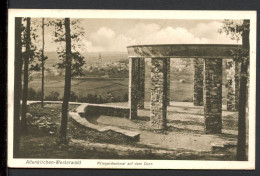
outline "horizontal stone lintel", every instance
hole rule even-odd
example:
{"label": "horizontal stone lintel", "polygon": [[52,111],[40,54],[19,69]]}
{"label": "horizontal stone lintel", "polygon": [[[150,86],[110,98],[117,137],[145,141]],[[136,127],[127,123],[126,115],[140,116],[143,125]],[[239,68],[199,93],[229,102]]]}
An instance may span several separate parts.
{"label": "horizontal stone lintel", "polygon": [[238,45],[206,44],[174,44],[170,45],[139,45],[129,46],[127,47],[128,53],[128,57],[133,58],[212,58],[227,59],[232,57],[231,54],[231,50],[234,49],[242,47],[240,46],[242,45]]}

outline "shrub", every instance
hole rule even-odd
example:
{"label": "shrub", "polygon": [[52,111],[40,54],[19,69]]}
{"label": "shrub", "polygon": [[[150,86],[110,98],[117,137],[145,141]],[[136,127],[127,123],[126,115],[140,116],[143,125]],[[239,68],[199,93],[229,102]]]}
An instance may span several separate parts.
{"label": "shrub", "polygon": [[71,91],[70,96],[70,101],[75,102],[77,102],[78,101],[78,97],[75,92]]}
{"label": "shrub", "polygon": [[109,101],[107,99],[102,97],[101,95],[91,94],[87,94],[86,98],[85,96],[79,96],[77,100],[78,102],[89,103],[95,103],[99,104],[106,103]]}
{"label": "shrub", "polygon": [[53,91],[52,92],[51,91],[49,95],[45,97],[45,100],[50,101],[55,101],[59,100],[59,92]]}
{"label": "shrub", "polygon": [[87,103],[88,101],[87,97],[79,96],[78,98],[78,102],[80,102]]}
{"label": "shrub", "polygon": [[193,97],[185,97],[187,98],[182,101],[184,102],[193,102]]}
{"label": "shrub", "polygon": [[123,102],[128,102],[128,94],[126,92],[123,97]]}
{"label": "shrub", "polygon": [[42,94],[42,92],[41,91],[37,91],[35,96],[35,100],[41,100]]}
{"label": "shrub", "polygon": [[33,88],[28,88],[28,100],[35,100],[36,92]]}
{"label": "shrub", "polygon": [[87,98],[89,103],[97,103],[97,95],[95,94],[96,95],[91,94],[87,94]]}

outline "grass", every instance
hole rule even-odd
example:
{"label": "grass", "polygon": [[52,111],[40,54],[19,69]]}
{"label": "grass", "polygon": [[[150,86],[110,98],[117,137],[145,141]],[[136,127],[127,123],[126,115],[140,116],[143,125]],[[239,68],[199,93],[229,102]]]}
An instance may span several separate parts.
{"label": "grass", "polygon": [[[128,79],[120,80],[96,80],[92,79],[86,80],[80,80],[72,79],[72,81],[71,90],[77,94],[75,95],[82,96],[87,96],[87,94],[96,94],[105,97],[107,96],[107,92],[111,92],[115,97],[119,97],[117,96],[123,97],[127,92],[128,94]],[[60,97],[64,96],[63,95],[64,87],[64,81],[65,80],[62,79],[58,80],[46,80],[45,85],[45,94],[46,96],[50,94],[50,92],[55,91],[60,93]],[[35,79],[29,83],[29,86],[37,91],[41,91],[41,79]]]}
{"label": "grass", "polygon": [[[95,94],[103,96],[101,97],[106,97],[108,92],[112,93],[113,96],[116,97],[120,96],[122,98],[126,94],[128,94],[128,90],[129,78],[119,79],[118,80],[114,79],[83,79],[85,80],[77,79],[72,79],[71,86],[71,90],[77,94],[75,95],[82,96],[87,96],[87,94]],[[193,81],[189,81],[185,83],[179,83],[180,76],[176,76],[173,72],[173,76],[171,76],[171,85],[170,98],[172,101],[176,101],[185,102],[193,100]],[[45,96],[48,96],[51,92],[55,91],[60,93],[60,99],[63,95],[64,87],[64,78],[60,77],[59,79],[53,78],[49,78],[45,80]],[[41,78],[35,78],[29,82],[29,87],[34,89],[37,91],[41,91]],[[150,84],[149,74],[146,74],[145,89],[145,100],[148,101],[150,100],[150,88],[151,82]],[[226,96],[226,89],[224,85],[222,88],[223,104],[226,104],[225,98]],[[181,75],[181,79],[189,80],[193,80],[193,75]]]}
{"label": "grass", "polygon": [[[86,96],[88,94],[96,94],[105,97],[107,96],[107,92],[111,92],[115,97],[119,97],[118,96],[122,97],[126,94],[128,94],[128,85],[129,81],[128,79],[116,80],[97,80],[93,79],[85,80],[76,80],[72,79],[72,85],[71,87],[72,91],[76,93],[76,95],[82,96],[82,95]],[[192,101],[193,93],[193,84],[191,83],[186,83],[184,84],[177,81],[173,81],[171,84],[171,100],[176,101],[185,101],[187,100]],[[62,80],[46,80],[45,83],[45,95],[47,96],[53,91],[59,92],[61,97],[63,96],[64,86],[64,80],[60,79]],[[29,87],[34,89],[37,91],[41,91],[41,79],[35,79],[29,83]],[[148,101],[150,100],[150,84],[147,80],[145,90],[145,100]]]}

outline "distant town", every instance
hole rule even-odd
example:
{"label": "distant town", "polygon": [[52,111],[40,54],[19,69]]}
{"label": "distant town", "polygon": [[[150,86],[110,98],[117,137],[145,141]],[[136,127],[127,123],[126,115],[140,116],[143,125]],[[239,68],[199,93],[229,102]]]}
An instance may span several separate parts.
{"label": "distant town", "polygon": [[[102,58],[102,54],[100,52],[97,58],[97,56],[89,56],[91,57],[86,56],[86,63],[83,67],[82,70],[83,76],[79,76],[75,78],[108,78],[106,79],[113,78],[128,78],[129,69],[128,68],[128,58],[126,57],[117,58],[121,56],[117,54],[115,54],[113,58],[113,56],[107,56],[106,54],[105,58]],[[47,61],[52,61],[52,62],[47,65],[49,65],[45,70],[45,75],[48,77],[55,76],[64,76],[64,70],[62,69],[58,69],[53,61],[53,59],[54,60],[58,62],[57,56],[55,56],[51,55],[49,60]],[[31,73],[33,77],[40,77],[41,75],[41,71],[35,71]]]}

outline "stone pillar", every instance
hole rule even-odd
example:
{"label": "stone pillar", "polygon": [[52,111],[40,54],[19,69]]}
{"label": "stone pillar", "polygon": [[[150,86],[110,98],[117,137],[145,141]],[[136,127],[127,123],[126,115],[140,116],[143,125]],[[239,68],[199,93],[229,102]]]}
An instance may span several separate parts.
{"label": "stone pillar", "polygon": [[204,63],[204,91],[203,89],[204,95],[204,107],[205,127],[204,129],[206,134],[217,134],[221,133],[222,125],[222,59],[209,58],[205,58]]}
{"label": "stone pillar", "polygon": [[137,97],[138,87],[138,62],[139,58],[129,58],[129,97],[130,115],[129,119],[136,119],[137,117],[137,105],[138,101]]}
{"label": "stone pillar", "polygon": [[240,70],[239,67],[239,63],[234,61],[233,59],[227,59],[226,66],[226,70],[227,80],[226,84],[227,90],[227,110],[230,111],[236,111],[238,110],[239,94],[239,74]]}
{"label": "stone pillar", "polygon": [[196,106],[202,106],[203,104],[203,74],[204,60],[201,58],[194,58],[193,63],[194,61],[194,89],[193,104]]}
{"label": "stone pillar", "polygon": [[144,104],[145,88],[145,58],[140,58],[138,61],[138,108],[140,109],[144,109]]}
{"label": "stone pillar", "polygon": [[167,58],[167,105],[170,105],[170,97],[171,99],[170,94],[170,65],[171,61],[170,63],[170,58]]}
{"label": "stone pillar", "polygon": [[167,63],[167,59],[165,58],[152,58],[151,61],[151,95],[150,116],[150,120],[152,128],[157,129],[162,129],[166,128],[167,104],[167,74],[168,70]]}

